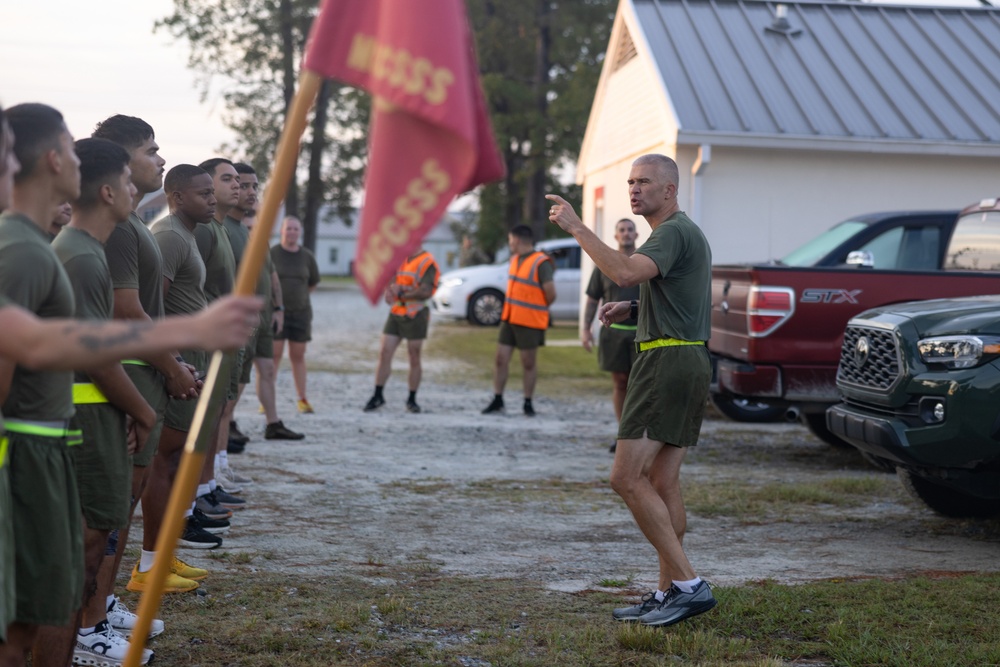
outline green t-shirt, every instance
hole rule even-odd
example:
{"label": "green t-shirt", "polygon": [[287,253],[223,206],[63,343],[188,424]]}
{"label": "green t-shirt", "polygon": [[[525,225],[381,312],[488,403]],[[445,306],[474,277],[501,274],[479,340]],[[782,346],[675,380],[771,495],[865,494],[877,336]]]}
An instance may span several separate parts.
{"label": "green t-shirt", "polygon": [[204,262],[199,252],[194,236],[179,219],[171,214],[153,223],[151,230],[161,252],[163,263],[163,277],[171,281],[170,287],[164,297],[164,310],[167,315],[181,315],[194,313],[204,309],[207,304],[204,288],[206,271]]}
{"label": "green t-shirt", "polygon": [[707,341],[710,336],[711,302],[711,249],[701,229],[682,212],[677,212],[654,229],[648,239],[636,252],[645,255],[655,262],[660,275],[640,285],[640,297],[636,341],[643,342],[667,337],[691,341]]}
{"label": "green t-shirt", "polygon": [[[73,291],[66,273],[49,243],[48,236],[27,217],[11,213],[0,214],[0,292],[12,303],[20,306],[42,318],[71,318],[74,312]],[[69,419],[74,413],[72,398],[72,372],[32,371],[16,366],[8,396],[2,407],[3,414],[8,418],[47,421]]]}
{"label": "green t-shirt", "polygon": [[222,224],[230,243],[237,269],[240,264],[247,245],[249,240],[250,231],[242,223],[227,215],[224,219]]}
{"label": "green t-shirt", "polygon": [[200,224],[196,226],[194,235],[197,242],[197,246],[204,262],[206,270],[204,289],[207,300],[211,302],[232,292],[235,283],[236,263],[229,237],[221,223],[213,220],[207,224]]}
{"label": "green t-shirt", "polygon": [[301,246],[298,251],[292,252],[285,250],[279,243],[272,247],[270,252],[274,266],[279,277],[284,303],[285,311],[298,311],[310,309],[309,289],[318,284],[320,279],[318,267],[314,255],[307,249]]}
{"label": "green t-shirt", "polygon": [[[113,318],[113,289],[108,264],[102,244],[84,230],[66,226],[52,243],[52,247],[63,266],[72,286],[75,304],[74,318],[84,320],[109,320]],[[86,374],[76,373],[76,382],[91,382]]]}
{"label": "green t-shirt", "polygon": [[153,319],[163,318],[164,313],[162,280],[163,272],[163,258],[155,238],[136,213],[132,211],[126,223],[117,225],[104,247],[113,287],[115,289],[137,289],[140,303],[146,313]]}
{"label": "green t-shirt", "polygon": [[[599,302],[602,301],[606,303],[612,302],[638,300],[640,296],[640,286],[621,287],[605,275],[600,269],[595,267],[585,292],[587,296]],[[620,323],[626,326],[636,326],[636,320],[630,318]]]}

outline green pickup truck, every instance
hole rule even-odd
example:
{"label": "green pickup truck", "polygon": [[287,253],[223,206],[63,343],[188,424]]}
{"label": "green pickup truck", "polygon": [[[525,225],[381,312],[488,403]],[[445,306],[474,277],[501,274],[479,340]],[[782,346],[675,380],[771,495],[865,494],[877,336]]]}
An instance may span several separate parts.
{"label": "green pickup truck", "polygon": [[[860,449],[869,459],[896,470],[905,487],[934,511],[950,517],[988,517],[1000,514],[1000,272],[995,295],[901,303],[866,310],[850,320],[845,332],[836,381],[843,400],[827,410],[826,417],[828,430]],[[983,226],[976,248],[958,248],[946,258],[945,270],[1000,271],[1000,201],[986,199],[975,214]]]}

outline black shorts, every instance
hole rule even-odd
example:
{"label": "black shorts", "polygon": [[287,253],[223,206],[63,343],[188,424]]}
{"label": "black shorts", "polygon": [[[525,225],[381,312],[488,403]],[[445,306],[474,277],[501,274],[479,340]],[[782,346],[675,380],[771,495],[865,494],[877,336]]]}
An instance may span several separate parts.
{"label": "black shorts", "polygon": [[286,340],[294,342],[307,342],[311,341],[311,324],[313,315],[311,308],[306,310],[290,311],[285,311],[283,328],[275,334],[274,340]]}

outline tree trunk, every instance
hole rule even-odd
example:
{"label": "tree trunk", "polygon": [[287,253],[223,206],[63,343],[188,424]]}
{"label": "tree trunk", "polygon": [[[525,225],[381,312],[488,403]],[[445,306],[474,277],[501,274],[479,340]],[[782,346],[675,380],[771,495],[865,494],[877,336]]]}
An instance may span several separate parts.
{"label": "tree trunk", "polygon": [[531,133],[530,152],[526,167],[531,171],[527,175],[523,205],[523,220],[533,228],[536,241],[544,238],[547,224],[547,217],[544,213],[547,208],[544,197],[546,186],[546,160],[548,127],[545,121],[548,116],[548,86],[549,82],[551,38],[550,19],[550,0],[537,0],[537,17],[538,35],[536,40],[535,69],[533,84],[537,121]]}
{"label": "tree trunk", "polygon": [[308,181],[306,191],[305,211],[303,219],[303,245],[315,253],[319,210],[324,202],[324,192],[322,163],[323,155],[326,145],[326,129],[331,85],[329,81],[324,81],[319,90],[315,106],[315,113],[312,124],[312,139],[309,152],[309,158]]}
{"label": "tree trunk", "polygon": [[[280,0],[279,8],[281,45],[282,49],[283,91],[285,106],[285,118],[287,118],[296,88],[296,77],[294,65],[294,57],[296,50],[293,29],[293,15],[292,0]],[[287,190],[285,201],[285,215],[299,216],[299,195],[297,177],[293,174]]]}

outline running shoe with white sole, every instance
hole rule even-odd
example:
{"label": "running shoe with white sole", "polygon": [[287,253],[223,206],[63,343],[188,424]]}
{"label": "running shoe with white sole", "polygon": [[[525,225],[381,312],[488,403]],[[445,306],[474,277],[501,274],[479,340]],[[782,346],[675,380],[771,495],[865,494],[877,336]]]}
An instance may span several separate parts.
{"label": "running shoe with white sole", "polygon": [[[78,632],[72,660],[73,664],[91,667],[120,667],[128,654],[129,648],[129,642],[120,634],[112,628],[106,619],[97,624],[93,632],[85,635]],[[145,648],[139,664],[147,665],[153,656],[153,652]]]}
{"label": "running shoe with white sole", "polygon": [[[107,610],[107,619],[112,628],[126,638],[130,637],[135,626],[138,620],[138,616],[127,608],[116,595],[113,601]],[[162,620],[158,619],[154,619],[151,624],[148,638],[152,638],[161,634],[164,630],[164,624]]]}
{"label": "running shoe with white sole", "polygon": [[638,621],[644,625],[659,627],[666,627],[680,622],[686,619],[708,611],[716,606],[717,602],[712,593],[709,584],[702,580],[691,593],[687,593],[673,586],[663,603],[657,608],[639,617]]}

